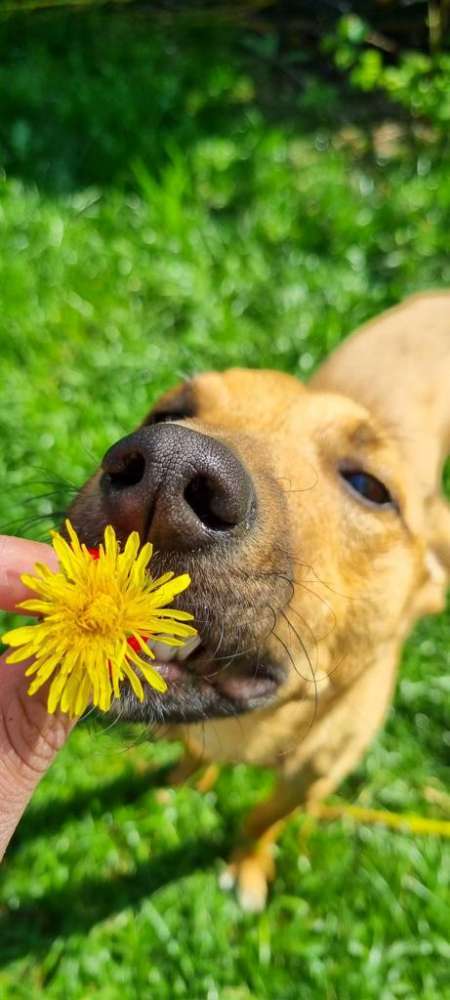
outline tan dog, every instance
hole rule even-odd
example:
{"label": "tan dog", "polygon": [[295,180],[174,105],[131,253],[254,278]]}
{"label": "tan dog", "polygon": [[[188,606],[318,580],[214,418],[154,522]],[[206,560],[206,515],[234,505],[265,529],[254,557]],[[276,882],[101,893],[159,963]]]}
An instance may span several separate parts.
{"label": "tan dog", "polygon": [[228,869],[227,881],[236,881],[243,904],[251,910],[263,907],[272,870],[271,845],[283,819],[300,804],[307,808],[334,790],[357,763],[380,726],[392,696],[401,646],[417,617],[442,610],[450,569],[450,510],[440,494],[443,462],[450,449],[450,293],[419,294],[362,328],[333,354],[306,387],[290,376],[274,372],[237,370],[199,376],[160,399],[140,429],[114,446],[74,504],[70,517],[89,545],[97,544],[108,521],[123,538],[133,529],[154,540],[159,566],[190,571],[193,583],[183,602],[196,616],[202,644],[167,663],[162,649],[154,650],[170,686],[166,696],[150,692],[143,707],[130,692],[116,709],[124,718],[163,723],[165,733],[186,743],[186,757],[177,774],[182,777],[206,761],[242,761],[276,768],[279,778],[274,795],[251,813],[245,829],[246,841]]}

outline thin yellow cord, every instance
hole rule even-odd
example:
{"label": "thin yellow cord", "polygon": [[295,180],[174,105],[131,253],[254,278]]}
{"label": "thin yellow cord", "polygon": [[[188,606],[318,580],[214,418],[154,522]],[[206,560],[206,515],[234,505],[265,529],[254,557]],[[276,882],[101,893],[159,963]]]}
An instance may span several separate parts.
{"label": "thin yellow cord", "polygon": [[382,810],[371,809],[347,804],[337,805],[317,804],[310,811],[315,818],[326,820],[333,820],[347,817],[353,819],[357,824],[374,825],[383,825],[389,828],[419,835],[438,836],[450,839],[450,821],[423,817],[412,814],[400,814]]}

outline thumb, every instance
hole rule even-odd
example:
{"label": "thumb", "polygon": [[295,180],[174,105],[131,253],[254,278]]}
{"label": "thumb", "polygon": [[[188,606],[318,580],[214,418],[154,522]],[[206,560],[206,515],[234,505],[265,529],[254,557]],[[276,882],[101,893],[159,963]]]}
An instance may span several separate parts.
{"label": "thumb", "polygon": [[53,570],[57,570],[58,562],[55,552],[50,545],[10,536],[0,535],[0,609],[4,611],[12,611],[28,614],[15,606],[21,601],[30,596],[30,592],[20,580],[20,576],[24,573],[32,573],[36,562],[46,563]]}
{"label": "thumb", "polygon": [[28,680],[23,674],[28,664],[12,665],[5,664],[5,656],[0,656],[0,861],[3,856],[9,841],[35,789],[64,743],[75,721],[60,712],[50,716],[46,709],[46,691],[42,689],[32,697],[27,695]]}
{"label": "thumb", "polygon": [[[2,858],[11,836],[34,790],[68,736],[75,722],[62,713],[48,714],[46,708],[47,693],[45,688],[32,697],[27,694],[28,680],[25,676],[25,670],[29,664],[11,665],[6,664],[7,653],[0,657],[0,859]],[[37,560],[56,568],[56,557],[50,546],[0,535],[0,608],[7,610],[18,610],[15,605],[30,594],[20,581],[21,572],[32,572]]]}

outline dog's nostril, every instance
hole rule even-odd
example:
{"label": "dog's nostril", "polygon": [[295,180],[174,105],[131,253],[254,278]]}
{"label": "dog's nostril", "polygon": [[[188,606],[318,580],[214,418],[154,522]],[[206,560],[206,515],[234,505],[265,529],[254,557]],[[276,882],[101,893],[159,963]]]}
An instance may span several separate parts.
{"label": "dog's nostril", "polygon": [[231,449],[218,440],[169,422],[142,428],[113,445],[105,455],[102,462],[99,484],[103,514],[124,537],[137,530],[143,539],[149,535],[159,551],[190,551],[226,540],[232,542],[239,533],[249,531],[255,519],[256,498],[252,481],[245,467]]}
{"label": "dog's nostril", "polygon": [[227,520],[223,508],[223,500],[217,492],[217,485],[209,477],[202,475],[197,475],[188,484],[184,492],[184,499],[205,527],[218,531],[227,531],[235,526],[235,519],[231,517]]}
{"label": "dog's nostril", "polygon": [[116,490],[120,490],[135,486],[140,483],[143,478],[145,470],[145,459],[143,455],[138,452],[133,452],[123,456],[116,464],[112,463],[106,466],[102,479],[109,487]]}

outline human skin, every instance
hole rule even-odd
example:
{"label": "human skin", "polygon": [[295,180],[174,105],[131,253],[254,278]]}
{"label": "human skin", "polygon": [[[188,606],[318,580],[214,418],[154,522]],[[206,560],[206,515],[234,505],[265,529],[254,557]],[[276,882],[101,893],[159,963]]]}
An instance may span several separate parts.
{"label": "human skin", "polygon": [[[6,664],[8,651],[0,657],[0,861],[4,855],[9,842],[34,791],[68,737],[75,722],[62,713],[48,714],[46,710],[47,688],[46,684],[33,698],[27,695],[29,680],[24,674],[28,663]],[[16,604],[30,597],[30,592],[20,580],[21,573],[32,572],[37,561],[45,563],[52,569],[57,569],[57,560],[51,546],[18,538],[0,535],[0,610],[20,612]]]}

